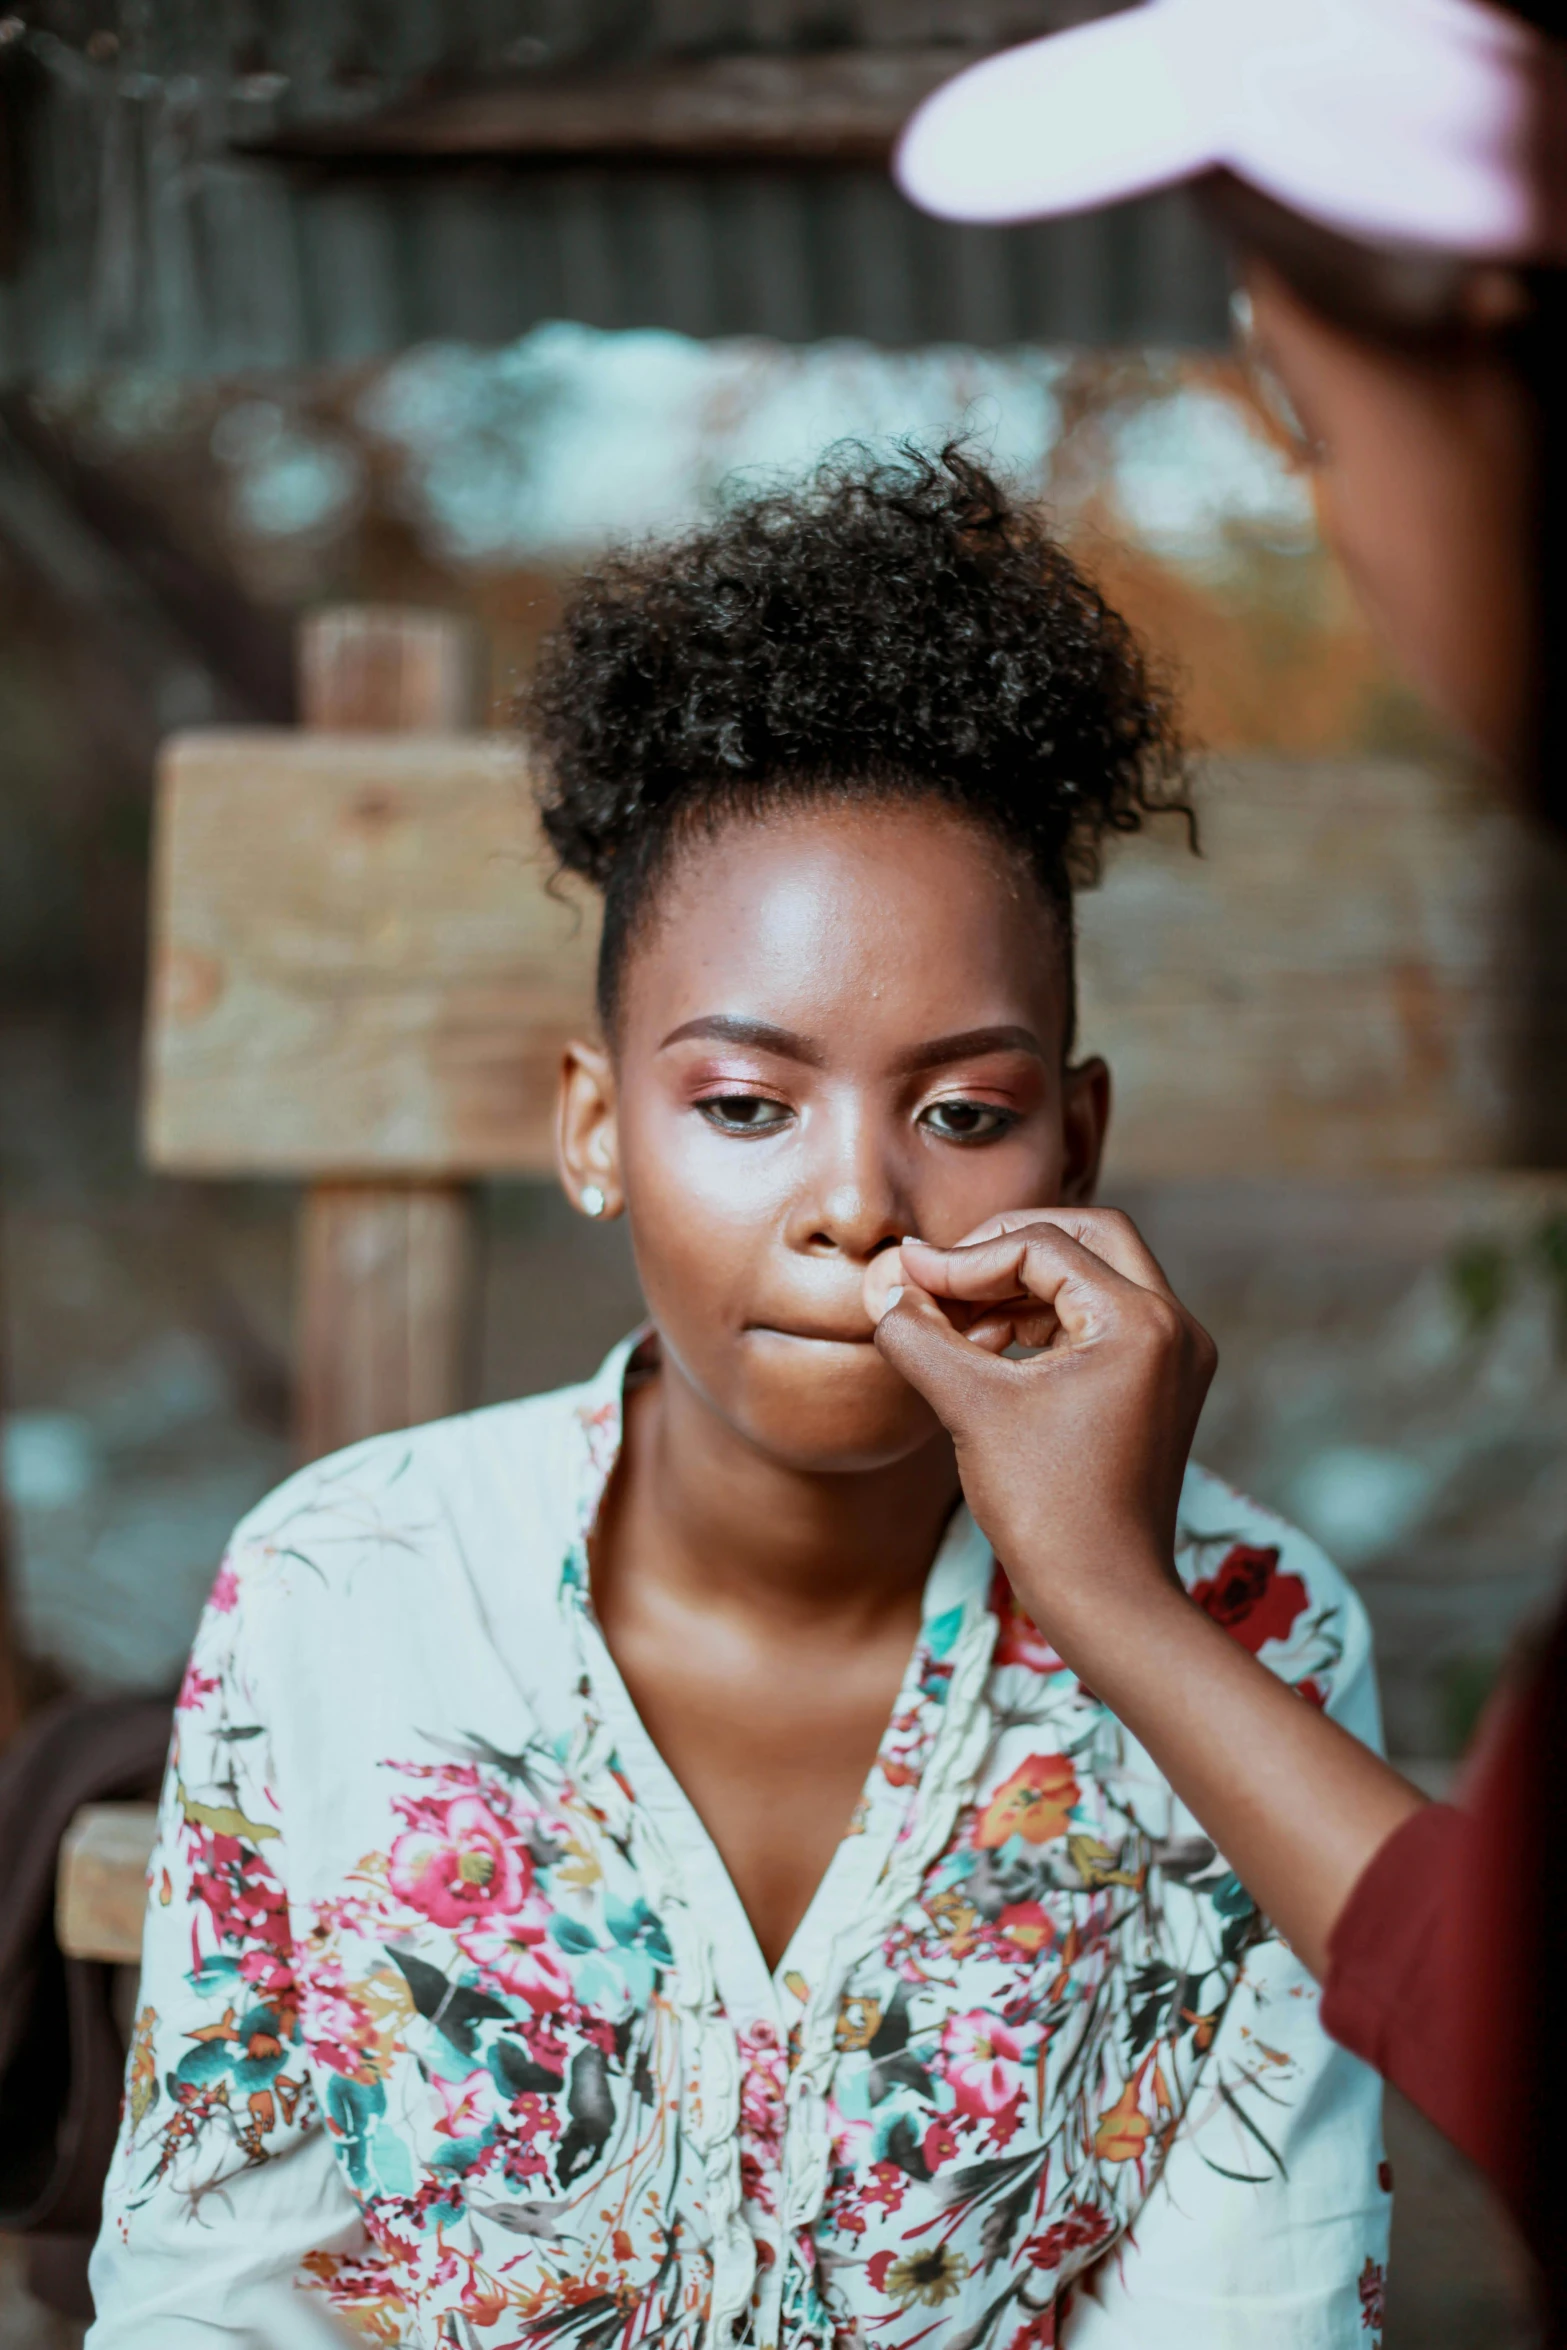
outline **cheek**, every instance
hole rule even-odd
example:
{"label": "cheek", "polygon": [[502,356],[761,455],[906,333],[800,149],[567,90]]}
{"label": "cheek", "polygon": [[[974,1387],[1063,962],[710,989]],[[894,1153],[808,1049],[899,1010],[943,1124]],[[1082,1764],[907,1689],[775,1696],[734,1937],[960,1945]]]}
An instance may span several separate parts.
{"label": "cheek", "polygon": [[658,1321],[700,1349],[703,1330],[715,1335],[733,1319],[736,1302],[745,1295],[752,1270],[776,1233],[786,1197],[776,1163],[767,1164],[767,1149],[729,1142],[686,1111],[654,1103],[621,1124],[622,1167],[634,1250],[646,1302]]}

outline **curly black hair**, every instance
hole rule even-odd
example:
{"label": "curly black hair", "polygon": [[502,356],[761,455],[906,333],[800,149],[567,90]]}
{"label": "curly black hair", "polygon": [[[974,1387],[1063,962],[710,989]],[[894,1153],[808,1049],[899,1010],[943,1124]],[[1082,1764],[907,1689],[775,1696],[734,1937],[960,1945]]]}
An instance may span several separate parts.
{"label": "curly black hair", "polygon": [[606,898],[597,994],[606,1035],[612,1036],[627,951],[675,846],[692,831],[810,799],[934,798],[964,812],[1022,856],[1058,921],[1071,987],[1071,888],[1095,876],[1105,835],[1132,832],[1162,809],[1190,814],[1181,792],[1185,761],[1170,694],[1129,629],[1032,512],[955,442],[934,459],[907,445],[888,461],[858,449],[836,450],[804,485],[746,497],[685,538],[616,551],[578,580],[521,705],[522,724],[544,763],[540,816],[561,868],[598,886]]}

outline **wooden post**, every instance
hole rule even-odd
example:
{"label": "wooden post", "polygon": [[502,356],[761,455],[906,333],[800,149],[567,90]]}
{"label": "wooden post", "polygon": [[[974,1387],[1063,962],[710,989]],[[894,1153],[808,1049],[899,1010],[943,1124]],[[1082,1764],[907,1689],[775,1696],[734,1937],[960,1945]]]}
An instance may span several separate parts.
{"label": "wooden post", "polygon": [[[471,1190],[458,1183],[335,1180],[311,1185],[302,1206],[298,1243],[296,1432],[300,1458],[310,1460],[366,1436],[456,1411],[464,1404],[474,1260],[474,1211]],[[311,730],[448,733],[473,727],[478,717],[472,632],[458,616],[390,607],[348,607],[320,610],[300,627],[299,668],[302,723]]]}

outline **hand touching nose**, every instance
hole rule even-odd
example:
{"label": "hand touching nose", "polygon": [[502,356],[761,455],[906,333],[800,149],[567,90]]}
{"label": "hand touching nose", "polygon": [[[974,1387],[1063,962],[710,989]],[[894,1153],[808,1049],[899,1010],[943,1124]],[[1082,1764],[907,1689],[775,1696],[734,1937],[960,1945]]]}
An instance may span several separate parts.
{"label": "hand touching nose", "polygon": [[[950,1250],[909,1239],[874,1262],[866,1276],[866,1302],[882,1354],[927,1398],[953,1437],[966,1498],[1034,1620],[1061,1644],[1074,1616],[1103,1592],[1103,1578],[1150,1577],[1166,1587],[1172,1577],[1176,1514],[1188,1453],[1217,1358],[1212,1340],[1175,1297],[1161,1269],[1128,1219],[1115,1211],[1059,1207],[1011,1213],[992,1219]],[[1024,1360],[1003,1354],[1014,1342],[1037,1351]]]}

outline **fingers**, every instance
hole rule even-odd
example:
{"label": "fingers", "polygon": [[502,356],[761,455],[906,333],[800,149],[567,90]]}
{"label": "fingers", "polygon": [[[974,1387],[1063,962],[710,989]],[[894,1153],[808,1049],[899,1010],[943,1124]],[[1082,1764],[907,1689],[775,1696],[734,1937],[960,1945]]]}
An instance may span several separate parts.
{"label": "fingers", "polygon": [[970,1413],[984,1382],[1004,1377],[1010,1368],[992,1359],[1008,1343],[1004,1333],[997,1344],[988,1330],[976,1339],[958,1331],[939,1306],[915,1284],[888,1292],[875,1329],[875,1344],[892,1366],[928,1401],[949,1430],[956,1432]]}
{"label": "fingers", "polygon": [[912,1241],[903,1243],[903,1262],[910,1279],[933,1297],[968,1306],[1013,1309],[1013,1318],[1039,1324],[1042,1308],[1048,1309],[1069,1339],[1087,1337],[1114,1310],[1117,1299],[1135,1295],[1146,1300],[1148,1292],[1053,1224],[1036,1222],[994,1238],[943,1252]]}
{"label": "fingers", "polygon": [[[1098,1257],[1125,1278],[1172,1299],[1173,1292],[1162,1268],[1129,1217],[1117,1210],[1061,1205],[1007,1211],[990,1218],[965,1235],[956,1247],[964,1250],[1038,1225],[1054,1225],[1083,1248]],[[930,1250],[929,1244],[920,1241],[921,1261],[922,1267]],[[923,1286],[930,1287],[922,1271],[917,1275]],[[950,1257],[953,1251],[943,1250],[932,1253]]]}
{"label": "fingers", "polygon": [[901,1261],[900,1251],[895,1247],[886,1247],[869,1262],[864,1274],[862,1292],[865,1309],[872,1323],[876,1323],[884,1310],[889,1293],[906,1282],[907,1276]]}

